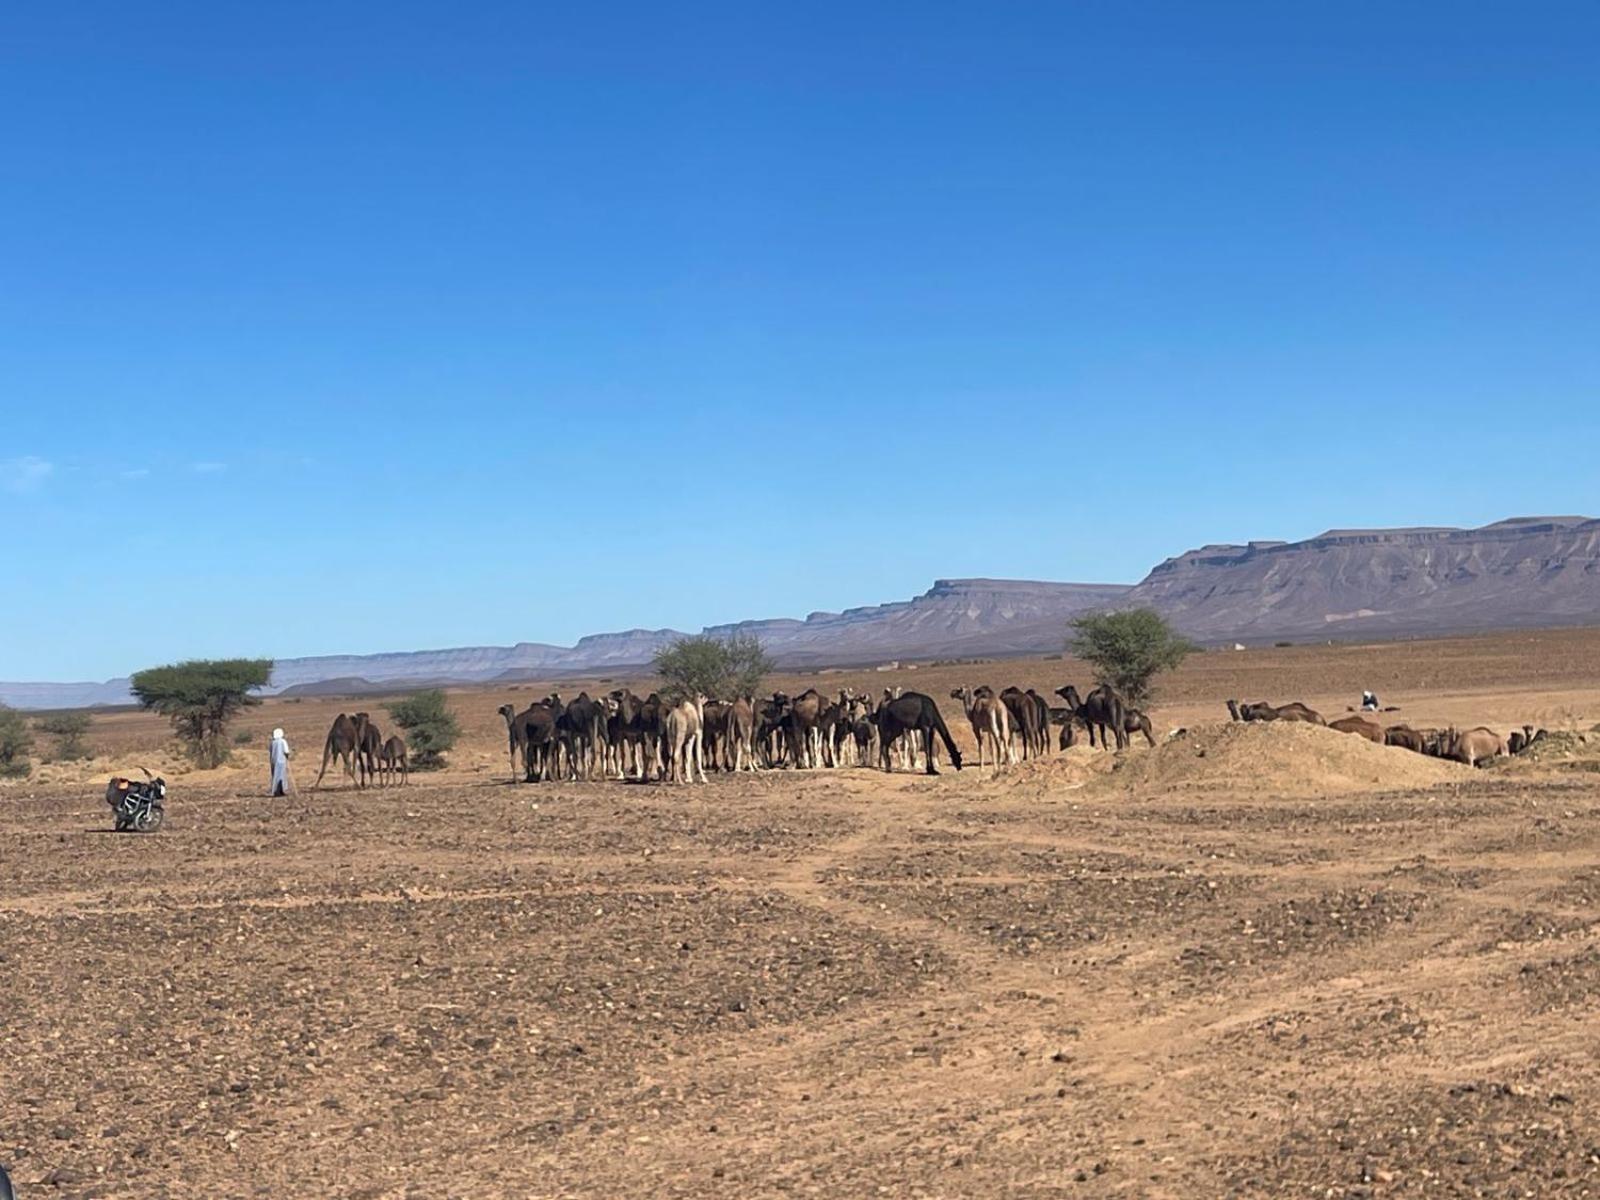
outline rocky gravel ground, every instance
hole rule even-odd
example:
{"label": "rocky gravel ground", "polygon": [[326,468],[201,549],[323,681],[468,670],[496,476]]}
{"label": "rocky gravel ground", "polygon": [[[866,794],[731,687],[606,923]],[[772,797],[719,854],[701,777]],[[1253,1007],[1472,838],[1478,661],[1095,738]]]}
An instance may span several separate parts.
{"label": "rocky gravel ground", "polygon": [[8,797],[0,844],[0,962],[8,982],[0,1038],[0,1152],[23,1197],[422,1197],[862,1195],[985,1196],[1600,1196],[1600,874],[1600,787],[1567,770],[1454,779],[1429,788],[1283,797],[1192,786],[1127,795],[1053,790],[1037,771],[1022,786],[848,771],[718,779],[701,789],[599,784],[539,787],[421,776],[405,791],[332,790],[271,803],[192,780],[174,788],[167,828],[152,836],[114,836],[94,789],[53,784]]}

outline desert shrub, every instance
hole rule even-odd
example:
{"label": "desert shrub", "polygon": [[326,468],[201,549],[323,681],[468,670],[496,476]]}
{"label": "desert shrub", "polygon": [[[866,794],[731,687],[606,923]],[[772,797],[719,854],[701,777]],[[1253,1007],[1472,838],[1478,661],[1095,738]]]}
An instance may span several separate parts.
{"label": "desert shrub", "polygon": [[255,740],[257,735],[252,730],[241,729],[234,732],[232,739],[233,746],[245,746],[250,744]]}
{"label": "desert shrub", "polygon": [[31,763],[28,756],[33,747],[33,737],[26,721],[20,712],[0,703],[0,778],[24,778],[31,772]]}
{"label": "desert shrub", "polygon": [[1143,608],[1123,611],[1084,614],[1071,622],[1072,636],[1067,647],[1073,654],[1095,667],[1097,681],[1111,685],[1131,704],[1144,704],[1151,696],[1154,677],[1160,672],[1174,668],[1199,647],[1175,632],[1154,609]]}
{"label": "desert shrub", "polygon": [[773,666],[759,639],[752,635],[735,634],[726,639],[705,635],[681,638],[656,652],[654,666],[663,683],[662,694],[670,701],[697,696],[724,701],[759,692],[762,682]]}
{"label": "desert shrub", "polygon": [[35,728],[40,732],[56,739],[52,754],[54,761],[71,761],[91,757],[85,738],[91,726],[91,716],[82,709],[40,716],[35,722]]}
{"label": "desert shrub", "polygon": [[460,735],[459,721],[449,706],[444,692],[438,688],[419,692],[387,706],[387,711],[403,732],[409,754],[409,766],[413,769],[431,769],[443,765],[445,754],[454,746]]}
{"label": "desert shrub", "polygon": [[193,660],[140,671],[131,678],[130,687],[142,706],[169,717],[185,750],[198,766],[206,769],[224,764],[231,754],[224,739],[229,722],[245,707],[260,702],[251,692],[268,684],[273,664],[269,659],[231,659],[227,660]]}

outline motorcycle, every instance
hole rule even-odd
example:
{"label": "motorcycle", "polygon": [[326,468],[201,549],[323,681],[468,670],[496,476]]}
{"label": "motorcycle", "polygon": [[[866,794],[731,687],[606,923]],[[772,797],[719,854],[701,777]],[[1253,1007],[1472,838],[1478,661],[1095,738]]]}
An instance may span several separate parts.
{"label": "motorcycle", "polygon": [[108,783],[106,794],[107,803],[113,808],[115,828],[118,832],[131,830],[143,833],[153,832],[159,829],[164,819],[164,800],[167,792],[164,778],[152,776],[146,768],[140,767],[147,779],[141,781],[115,776]]}

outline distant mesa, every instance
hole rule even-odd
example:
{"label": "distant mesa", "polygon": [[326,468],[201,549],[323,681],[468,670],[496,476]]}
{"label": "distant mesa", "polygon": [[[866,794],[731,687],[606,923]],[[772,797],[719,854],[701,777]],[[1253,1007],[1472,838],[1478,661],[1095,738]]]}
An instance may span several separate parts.
{"label": "distant mesa", "polygon": [[[1155,607],[1191,637],[1207,644],[1258,643],[1284,638],[1413,636],[1600,622],[1600,520],[1581,516],[1511,517],[1474,530],[1437,526],[1384,529],[1332,529],[1302,541],[1254,540],[1241,544],[1209,544],[1166,559],[1135,585],[968,578],[937,579],[929,590],[910,600],[711,626],[703,631],[720,637],[741,632],[758,636],[779,665],[796,668],[865,667],[924,659],[984,658],[1059,652],[1069,619],[1088,610],[1137,605]],[[272,691],[288,695],[360,694],[446,684],[507,683],[644,667],[659,649],[685,634],[674,629],[637,629],[584,636],[571,648],[542,643],[278,659]],[[22,708],[80,707],[131,703],[126,678],[99,683],[0,683],[0,701]]]}

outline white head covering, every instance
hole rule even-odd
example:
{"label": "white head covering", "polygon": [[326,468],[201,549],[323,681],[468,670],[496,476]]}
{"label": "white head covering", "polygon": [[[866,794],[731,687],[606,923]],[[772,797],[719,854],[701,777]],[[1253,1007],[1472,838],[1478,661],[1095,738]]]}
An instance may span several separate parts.
{"label": "white head covering", "polygon": [[275,728],[272,732],[272,736],[274,740],[280,739],[284,739],[284,731],[280,728]]}

